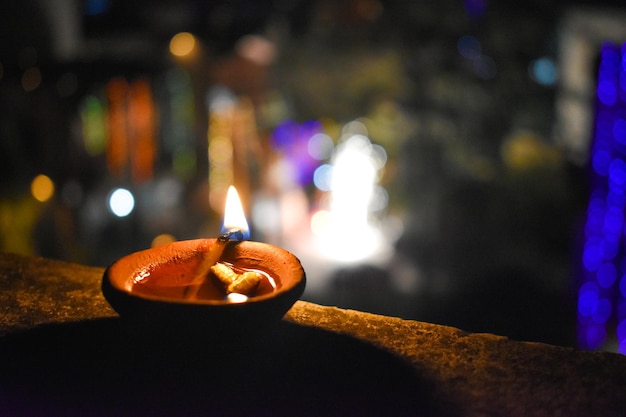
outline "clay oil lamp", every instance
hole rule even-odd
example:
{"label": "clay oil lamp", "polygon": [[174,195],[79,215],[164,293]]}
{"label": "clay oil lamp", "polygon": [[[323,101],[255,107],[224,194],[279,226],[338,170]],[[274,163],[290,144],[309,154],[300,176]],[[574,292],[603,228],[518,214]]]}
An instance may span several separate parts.
{"label": "clay oil lamp", "polygon": [[142,329],[207,332],[212,331],[235,333],[249,331],[280,320],[302,294],[305,286],[305,273],[298,259],[285,249],[269,244],[247,240],[249,232],[239,197],[232,186],[228,193],[222,233],[219,237],[179,241],[133,253],[119,259],[106,269],[102,281],[102,291],[107,301],[123,319]]}

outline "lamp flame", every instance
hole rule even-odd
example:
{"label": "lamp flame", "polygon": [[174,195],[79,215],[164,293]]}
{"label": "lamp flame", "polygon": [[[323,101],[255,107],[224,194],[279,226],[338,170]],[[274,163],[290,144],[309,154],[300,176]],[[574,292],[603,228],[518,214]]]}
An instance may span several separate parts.
{"label": "lamp flame", "polygon": [[249,227],[243,210],[243,206],[235,186],[230,186],[227,193],[225,208],[224,219],[221,232],[230,239],[241,240],[249,239],[250,235]]}

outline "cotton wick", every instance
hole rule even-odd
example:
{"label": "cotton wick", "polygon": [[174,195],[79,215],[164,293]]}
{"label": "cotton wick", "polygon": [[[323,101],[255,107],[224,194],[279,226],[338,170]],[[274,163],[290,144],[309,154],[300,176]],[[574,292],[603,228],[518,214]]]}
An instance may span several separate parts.
{"label": "cotton wick", "polygon": [[226,242],[230,240],[232,240],[241,241],[245,239],[244,234],[240,229],[232,228],[234,229],[230,229],[224,233],[219,236],[218,239],[221,242]]}

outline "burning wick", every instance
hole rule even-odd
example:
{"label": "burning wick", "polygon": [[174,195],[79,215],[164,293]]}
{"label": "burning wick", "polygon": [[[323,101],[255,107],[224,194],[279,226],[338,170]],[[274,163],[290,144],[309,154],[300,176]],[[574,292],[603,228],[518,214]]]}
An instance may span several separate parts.
{"label": "burning wick", "polygon": [[239,229],[234,228],[227,231],[219,236],[218,239],[221,242],[227,242],[231,240],[240,241],[245,240],[245,237],[243,232]]}
{"label": "burning wick", "polygon": [[211,267],[217,263],[226,247],[232,241],[242,241],[249,237],[248,225],[243,210],[240,198],[235,188],[230,186],[227,193],[224,218],[223,233],[218,236],[216,243],[205,253],[201,264],[196,271],[195,275],[185,294],[185,299],[197,299],[198,292],[205,281],[210,271]]}

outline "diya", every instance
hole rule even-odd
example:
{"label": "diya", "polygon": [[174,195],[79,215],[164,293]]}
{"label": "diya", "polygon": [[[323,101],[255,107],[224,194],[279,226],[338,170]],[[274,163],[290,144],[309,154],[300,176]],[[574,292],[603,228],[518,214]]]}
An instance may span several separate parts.
{"label": "diya", "polygon": [[280,320],[302,294],[306,283],[305,271],[296,256],[284,249],[267,243],[243,240],[247,231],[247,223],[241,228],[228,221],[230,200],[228,198],[224,226],[228,230],[217,238],[178,241],[133,253],[121,258],[106,268],[102,281],[102,292],[109,304],[122,318],[145,328],[216,330],[232,332],[247,331],[262,325]]}

